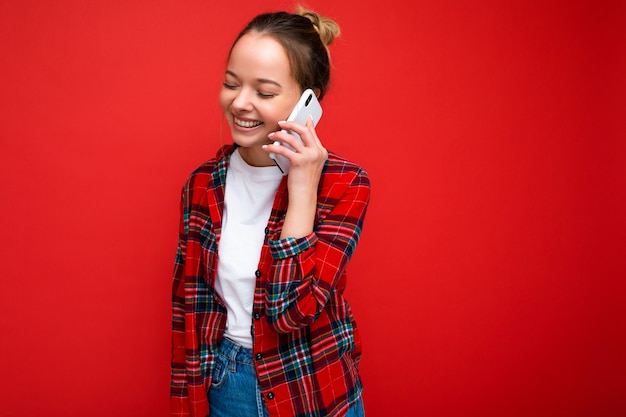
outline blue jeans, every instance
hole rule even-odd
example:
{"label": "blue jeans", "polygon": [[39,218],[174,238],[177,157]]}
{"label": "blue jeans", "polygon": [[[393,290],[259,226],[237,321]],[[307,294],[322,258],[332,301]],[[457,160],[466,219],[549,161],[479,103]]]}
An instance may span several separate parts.
{"label": "blue jeans", "polygon": [[[208,393],[210,409],[210,417],[269,417],[268,411],[258,383],[252,357],[252,350],[243,347],[226,338],[225,337],[220,346],[219,353],[212,375],[212,382]],[[364,413],[362,399],[360,399],[349,408],[346,417],[363,417]]]}
{"label": "blue jeans", "polygon": [[219,352],[212,375],[212,382],[208,393],[210,410],[209,417],[268,417],[268,413],[257,379],[252,356],[252,350],[239,345],[228,339],[224,338],[220,346]]}
{"label": "blue jeans", "polygon": [[360,398],[355,403],[351,405],[347,412],[346,417],[364,417],[364,407],[362,397],[358,397]]}

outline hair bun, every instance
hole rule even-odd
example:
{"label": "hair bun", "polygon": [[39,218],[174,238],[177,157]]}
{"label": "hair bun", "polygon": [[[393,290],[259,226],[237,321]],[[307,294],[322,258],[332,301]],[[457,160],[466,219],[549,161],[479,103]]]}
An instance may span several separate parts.
{"label": "hair bun", "polygon": [[311,21],[314,27],[319,34],[322,41],[326,46],[330,45],[336,37],[338,37],[340,33],[339,25],[333,20],[327,17],[321,15],[311,10],[309,10],[299,6],[297,9],[297,14],[301,16],[305,17]]}

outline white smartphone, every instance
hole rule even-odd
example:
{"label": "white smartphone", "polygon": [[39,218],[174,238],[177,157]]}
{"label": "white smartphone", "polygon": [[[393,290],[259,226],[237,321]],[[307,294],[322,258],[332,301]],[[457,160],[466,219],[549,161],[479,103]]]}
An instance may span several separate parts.
{"label": "white smartphone", "polygon": [[[320,104],[312,89],[306,89],[301,96],[298,102],[287,119],[287,121],[294,121],[300,124],[305,125],[309,116],[312,116],[314,126],[316,126],[322,115],[322,109]],[[274,162],[283,175],[287,175],[290,167],[290,162],[286,157],[274,153],[270,153],[270,157]],[[280,145],[285,146],[292,150],[292,147],[279,141],[275,141],[273,145]],[[296,132],[289,130],[283,130],[285,131],[300,139],[300,137]]]}

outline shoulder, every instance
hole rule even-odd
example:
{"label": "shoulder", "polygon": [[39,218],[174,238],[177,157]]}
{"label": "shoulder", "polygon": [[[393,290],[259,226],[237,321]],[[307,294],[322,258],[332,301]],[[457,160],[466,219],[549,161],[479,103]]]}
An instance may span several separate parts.
{"label": "shoulder", "polygon": [[330,152],[322,175],[318,192],[318,219],[332,219],[334,214],[334,220],[346,226],[352,222],[356,224],[362,221],[370,201],[371,193],[370,180],[368,174],[363,167],[335,153]]}
{"label": "shoulder", "polygon": [[233,145],[225,145],[220,147],[214,157],[203,163],[190,173],[185,182],[183,187],[182,194],[183,201],[186,205],[193,204],[202,204],[206,198],[207,190],[212,189],[216,190],[224,186],[226,174],[227,160],[235,149]]}
{"label": "shoulder", "polygon": [[220,166],[224,165],[224,160],[230,156],[234,150],[234,146],[232,144],[228,145],[225,145],[219,148],[214,157],[204,162],[190,173],[185,183],[185,189],[206,188],[212,180],[217,171],[220,169]]}
{"label": "shoulder", "polygon": [[328,159],[325,166],[323,176],[325,181],[342,182],[347,182],[352,183],[356,181],[369,187],[369,175],[363,167],[351,161],[340,155],[333,152],[329,152]]}
{"label": "shoulder", "polygon": [[322,204],[329,204],[345,198],[357,198],[368,202],[370,193],[370,181],[369,176],[365,169],[359,165],[333,152],[329,152],[329,156],[324,169],[321,179],[321,184],[318,195],[318,201]]}

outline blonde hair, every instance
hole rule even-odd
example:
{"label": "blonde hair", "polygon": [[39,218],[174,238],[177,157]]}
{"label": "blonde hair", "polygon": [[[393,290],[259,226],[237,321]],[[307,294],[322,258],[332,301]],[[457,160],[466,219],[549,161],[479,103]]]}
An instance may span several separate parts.
{"label": "blonde hair", "polygon": [[340,35],[340,29],[338,24],[333,20],[325,16],[319,14],[302,6],[298,6],[296,10],[296,14],[308,18],[312,23],[319,35],[324,45],[329,46],[333,41],[336,38]]}

